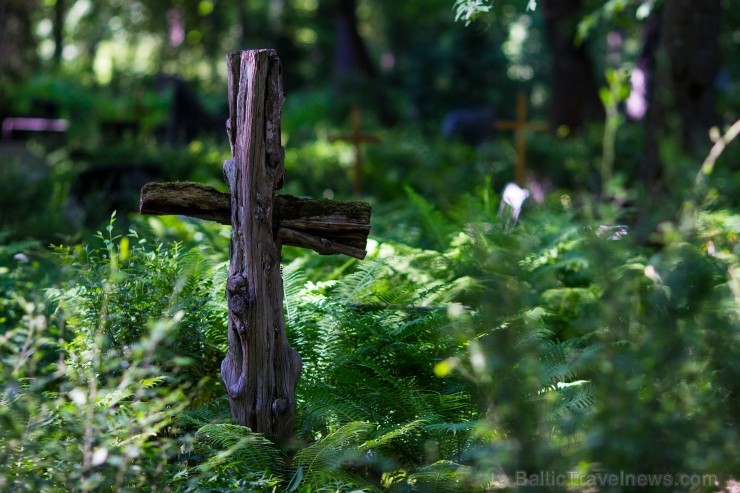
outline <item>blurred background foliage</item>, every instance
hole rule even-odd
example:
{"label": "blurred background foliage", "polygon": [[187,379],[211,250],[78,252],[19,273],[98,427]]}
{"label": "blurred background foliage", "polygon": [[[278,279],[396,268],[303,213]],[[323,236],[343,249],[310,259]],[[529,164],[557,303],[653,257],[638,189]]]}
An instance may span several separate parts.
{"label": "blurred background foliage", "polygon": [[[364,129],[383,138],[383,145],[366,145],[366,194],[383,202],[399,197],[407,184],[444,209],[489,175],[498,189],[513,178],[514,147],[508,131],[491,132],[493,122],[515,117],[515,95],[522,90],[529,97],[529,119],[550,120],[551,133],[530,135],[528,169],[545,193],[560,188],[597,193],[614,177],[616,186],[629,187],[646,212],[659,202],[676,204],[691,185],[692,165],[708,151],[707,127],[732,123],[738,116],[737,13],[727,0],[712,0],[693,16],[689,0],[665,9],[662,1],[597,1],[530,2],[533,10],[513,2],[372,2],[360,0],[162,1],[4,0],[0,12],[0,117],[65,118],[70,128],[62,135],[14,131],[5,135],[3,211],[15,210],[20,203],[47,203],[42,212],[3,213],[2,224],[13,224],[15,215],[33,223],[32,236],[50,238],[103,224],[110,212],[135,210],[135,190],[147,178],[221,180],[219,162],[226,157],[223,124],[227,116],[224,53],[240,49],[274,46],[282,59],[287,96],[283,124],[289,192],[317,196],[327,193],[343,198],[351,192],[352,145],[334,138],[349,131],[351,107],[361,107]],[[639,71],[645,75],[647,86],[635,91],[654,103],[639,119],[625,116],[631,102],[603,100],[604,87],[628,95],[630,77],[609,81],[605,74]],[[601,173],[605,106],[610,112],[613,172]],[[714,183],[722,197],[732,201],[738,176],[719,165]],[[454,8],[471,4],[491,7],[468,26],[453,22]],[[682,63],[670,46],[683,43],[687,50],[698,50],[694,63]],[[640,217],[646,231],[663,219]],[[96,215],[86,203],[98,204]],[[10,144],[21,139],[23,150]],[[9,185],[24,179],[22,188]],[[703,36],[691,37],[701,27]]]}
{"label": "blurred background foliage", "polygon": [[[739,144],[739,13],[730,0],[540,0],[536,1],[202,0],[0,0],[0,122],[26,117],[69,122],[65,132],[31,131],[3,126],[0,152],[0,491],[486,491],[521,487],[516,478],[546,472],[695,474],[701,484],[672,484],[671,491],[717,491],[738,477],[740,350]],[[352,108],[361,108],[362,129],[382,142],[363,145],[362,197],[374,205],[368,258],[361,262],[284,248],[285,311],[291,343],[304,357],[294,442],[283,448],[231,422],[218,371],[226,346],[224,287],[230,228],[179,217],[140,218],[136,213],[139,186],[151,180],[196,180],[224,190],[221,167],[227,157],[225,54],[232,50],[275,47],[282,61],[286,98],[282,120],[287,194],[344,199],[354,197],[354,147],[338,137],[352,133]],[[526,94],[529,120],[549,121],[549,131],[527,135],[527,187],[532,192],[515,227],[499,212],[502,189],[515,177],[516,145],[510,131],[492,131],[495,121],[514,119],[518,92]],[[544,484],[542,489],[593,490],[592,484]]]}

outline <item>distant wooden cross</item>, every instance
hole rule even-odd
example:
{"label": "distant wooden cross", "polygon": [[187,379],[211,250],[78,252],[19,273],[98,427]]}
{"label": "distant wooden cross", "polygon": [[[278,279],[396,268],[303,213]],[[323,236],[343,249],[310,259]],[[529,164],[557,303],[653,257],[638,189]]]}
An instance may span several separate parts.
{"label": "distant wooden cross", "polygon": [[519,92],[517,96],[516,115],[516,119],[512,121],[497,121],[494,126],[499,130],[513,130],[515,135],[517,158],[515,180],[519,185],[523,186],[526,178],[526,131],[546,131],[550,126],[544,122],[527,122],[526,118],[527,114],[527,98],[525,92]]}
{"label": "distant wooden cross", "polygon": [[284,97],[280,62],[274,50],[251,50],[229,54],[227,58],[230,117],[226,125],[233,157],[224,163],[224,173],[230,192],[224,193],[198,183],[149,183],[141,191],[140,212],[144,214],[179,214],[230,224],[232,228],[226,295],[228,303],[228,352],[221,365],[222,379],[229,398],[232,420],[285,443],[291,437],[295,410],[295,387],[301,371],[301,357],[287,342],[283,309],[283,286],[280,269],[281,246],[285,244],[313,249],[322,254],[340,253],[363,259],[370,226],[371,205],[360,202],[336,202],[324,199],[316,200],[273,195],[273,191],[282,186],[284,171],[284,150],[281,144],[280,117]]}
{"label": "distant wooden cross", "polygon": [[354,187],[353,191],[355,196],[360,196],[362,192],[362,153],[361,145],[364,143],[377,143],[381,142],[380,137],[362,133],[362,119],[361,108],[358,106],[354,106],[351,111],[352,133],[351,135],[338,136],[331,139],[334,141],[346,141],[352,143],[354,148]]}

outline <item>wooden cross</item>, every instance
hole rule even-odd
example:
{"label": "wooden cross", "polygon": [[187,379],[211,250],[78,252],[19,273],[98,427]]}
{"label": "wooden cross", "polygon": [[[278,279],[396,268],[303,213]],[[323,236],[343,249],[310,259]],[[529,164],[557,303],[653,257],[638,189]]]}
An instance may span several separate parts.
{"label": "wooden cross", "polygon": [[354,106],[351,111],[352,133],[351,135],[338,136],[331,139],[333,141],[346,141],[352,143],[354,148],[354,185],[353,192],[355,196],[360,196],[362,192],[362,160],[361,145],[364,143],[380,143],[381,139],[377,136],[362,133],[362,121],[361,108],[358,106]]}
{"label": "wooden cross", "polygon": [[527,122],[526,118],[527,108],[527,98],[525,92],[519,92],[517,96],[516,115],[516,119],[512,121],[497,121],[494,126],[499,130],[513,130],[515,135],[517,158],[515,180],[520,186],[524,186],[526,177],[525,163],[526,155],[526,131],[546,131],[550,126],[544,122]]}
{"label": "wooden cross", "polygon": [[273,195],[273,191],[282,186],[284,171],[284,150],[281,144],[280,116],[284,98],[280,62],[274,50],[251,50],[229,54],[227,58],[230,118],[227,122],[232,158],[224,163],[224,175],[230,190],[228,194],[197,183],[151,183],[143,186],[139,211],[144,214],[181,214],[232,225],[230,261],[226,286],[228,306],[228,352],[221,365],[222,379],[228,395],[233,421],[285,443],[291,437],[295,410],[295,388],[301,369],[301,357],[287,342],[283,309],[283,287],[280,269],[281,245],[286,244],[314,249],[322,254],[341,253],[363,259],[370,226],[370,205],[362,202],[336,202],[324,199],[315,200]]}

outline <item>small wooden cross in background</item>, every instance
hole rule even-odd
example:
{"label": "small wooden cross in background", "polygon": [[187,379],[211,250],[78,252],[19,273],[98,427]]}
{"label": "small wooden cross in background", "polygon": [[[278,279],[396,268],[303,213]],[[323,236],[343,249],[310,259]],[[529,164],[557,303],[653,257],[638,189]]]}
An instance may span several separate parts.
{"label": "small wooden cross in background", "polygon": [[360,196],[362,192],[362,153],[361,145],[364,143],[381,143],[380,137],[373,135],[362,133],[362,115],[360,106],[354,106],[351,112],[352,134],[348,135],[333,137],[331,141],[344,141],[352,143],[354,148],[354,185],[353,192],[355,196]]}
{"label": "small wooden cross in background", "polygon": [[502,130],[513,130],[515,135],[516,149],[517,155],[515,180],[520,186],[524,186],[526,177],[526,133],[528,130],[533,131],[548,131],[549,125],[544,122],[527,122],[526,118],[527,110],[527,95],[523,92],[519,92],[517,96],[516,115],[516,119],[512,121],[497,121],[494,125],[495,129]]}
{"label": "small wooden cross in background", "polygon": [[362,202],[341,202],[274,196],[273,192],[282,186],[284,171],[284,150],[281,144],[280,117],[284,97],[280,62],[274,50],[252,50],[228,54],[229,117],[227,125],[232,157],[224,163],[224,174],[230,190],[228,194],[197,183],[149,183],[141,191],[140,212],[146,214],[179,214],[231,224],[232,228],[226,295],[228,303],[228,351],[221,365],[221,375],[230,403],[232,420],[284,443],[291,438],[295,409],[295,387],[301,371],[301,357],[287,342],[283,309],[283,286],[280,269],[281,246],[287,244],[313,249],[323,254],[343,253],[360,259],[364,257],[367,237],[370,229],[370,205]]}

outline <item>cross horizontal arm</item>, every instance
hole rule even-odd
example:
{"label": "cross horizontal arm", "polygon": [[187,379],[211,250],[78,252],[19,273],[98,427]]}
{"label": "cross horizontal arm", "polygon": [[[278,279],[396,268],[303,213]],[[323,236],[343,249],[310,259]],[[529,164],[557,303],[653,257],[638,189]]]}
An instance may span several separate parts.
{"label": "cross horizontal arm", "polygon": [[[370,227],[371,206],[363,202],[344,202],[321,199],[305,199],[289,196],[274,196],[273,224],[283,244],[312,249],[321,254],[329,254],[340,253],[361,259],[366,255],[365,249]],[[141,189],[140,213],[152,215],[181,215],[215,221],[228,226],[231,221],[230,195],[219,191],[214,188],[193,182],[169,182],[165,183],[148,183]]]}
{"label": "cross horizontal arm", "polygon": [[141,190],[140,197],[140,206],[139,213],[149,215],[183,215],[195,218],[214,221],[226,225],[231,224],[231,214],[230,195],[219,191],[211,187],[191,182],[172,182],[162,183],[155,182],[145,184]]}

